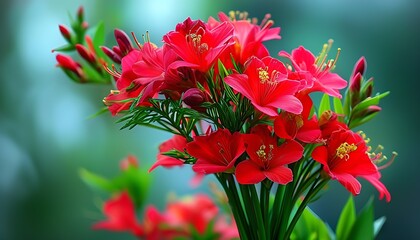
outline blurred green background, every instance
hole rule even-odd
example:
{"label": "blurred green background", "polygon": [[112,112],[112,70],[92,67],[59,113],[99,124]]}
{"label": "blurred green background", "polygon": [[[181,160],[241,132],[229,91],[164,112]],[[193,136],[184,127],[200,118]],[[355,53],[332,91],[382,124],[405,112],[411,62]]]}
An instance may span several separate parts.
{"label": "blurred green background", "polygon": [[[336,71],[347,79],[354,64],[360,56],[364,55],[368,62],[367,75],[376,78],[376,93],[391,90],[391,95],[382,101],[383,110],[376,119],[362,127],[374,143],[386,146],[385,153],[390,154],[393,149],[399,153],[397,160],[390,168],[384,170],[382,179],[392,194],[391,204],[377,200],[377,191],[363,181],[362,194],[355,199],[359,210],[371,195],[375,197],[375,211],[377,218],[384,215],[388,218],[378,239],[414,239],[420,235],[419,216],[420,189],[419,185],[420,155],[418,151],[420,83],[418,71],[420,67],[420,2],[415,0],[341,0],[298,1],[264,0],[213,0],[199,1],[191,0],[105,1],[6,0],[1,2],[0,13],[1,34],[0,43],[1,94],[0,101],[0,239],[131,239],[129,235],[93,231],[89,228],[93,222],[103,218],[97,205],[101,198],[86,186],[79,178],[78,171],[82,167],[105,176],[114,176],[118,171],[118,162],[130,153],[140,158],[141,165],[147,168],[154,162],[158,144],[170,136],[153,130],[138,127],[131,131],[120,131],[115,119],[106,114],[92,119],[87,118],[102,107],[102,98],[108,94],[109,87],[78,85],[70,82],[56,65],[51,49],[65,44],[58,30],[58,24],[68,24],[68,13],[74,14],[81,4],[85,7],[88,22],[93,25],[104,20],[108,34],[107,38],[112,45],[112,29],[117,27],[129,32],[133,31],[140,35],[149,29],[152,41],[159,43],[163,34],[171,30],[188,16],[205,19],[220,11],[241,10],[261,19],[265,13],[271,13],[276,25],[281,27],[282,40],[268,44],[273,55],[282,50],[290,51],[301,44],[316,53],[321,49],[322,44],[330,38],[335,40],[335,47],[341,47],[342,51]],[[194,174],[187,168],[170,170],[158,169],[153,173],[154,182],[148,200],[162,207],[169,192],[174,192],[179,195],[207,190],[207,184],[195,190],[190,187],[189,180]],[[344,188],[334,183],[324,198],[312,205],[315,211],[334,228],[340,211],[348,196]]]}

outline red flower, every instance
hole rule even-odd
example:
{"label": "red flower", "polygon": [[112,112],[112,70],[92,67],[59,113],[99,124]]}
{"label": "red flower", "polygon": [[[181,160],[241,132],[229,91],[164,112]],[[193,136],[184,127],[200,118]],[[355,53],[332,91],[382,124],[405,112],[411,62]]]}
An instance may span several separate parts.
{"label": "red flower", "polygon": [[140,237],[143,233],[143,230],[136,218],[134,204],[131,199],[127,192],[123,192],[115,198],[107,201],[104,206],[103,210],[108,219],[97,223],[93,225],[93,229],[104,229],[112,231],[129,231],[136,236]]}
{"label": "red flower", "polygon": [[180,201],[169,203],[166,210],[165,215],[167,218],[169,224],[174,227],[178,227],[183,229],[189,233],[191,225],[198,233],[202,234],[206,231],[209,226],[210,222],[215,219],[218,213],[218,208],[212,200],[212,199],[206,196],[198,194],[193,197],[185,198]]}
{"label": "red flower", "polygon": [[159,152],[157,156],[157,160],[152,166],[149,170],[149,172],[153,171],[156,167],[161,166],[169,168],[171,167],[184,165],[184,162],[182,160],[168,156],[164,155],[163,153],[173,150],[177,150],[181,152],[184,152],[186,148],[187,144],[187,140],[183,137],[179,135],[174,135],[172,138],[162,143],[159,147]]}
{"label": "red flower", "polygon": [[294,95],[298,89],[300,83],[297,81],[287,79],[288,72],[283,63],[278,60],[271,57],[266,57],[262,59],[251,57],[245,65],[245,69],[244,74],[232,74],[225,78],[225,82],[234,89],[242,94],[251,101],[252,104],[260,111],[270,116],[278,116],[278,108],[295,114],[300,114],[302,111],[302,103]]}
{"label": "red flower", "polygon": [[290,59],[296,72],[292,75],[298,79],[305,80],[306,82],[301,90],[306,93],[308,93],[316,91],[320,91],[332,96],[341,98],[341,93],[340,95],[339,89],[343,89],[347,86],[347,82],[337,74],[333,73],[329,73],[334,63],[327,64],[326,66],[318,66],[316,63],[316,58],[311,52],[307,50],[302,46],[300,47],[292,51],[291,55],[283,51],[279,52],[279,56],[286,57]]}
{"label": "red flower", "polygon": [[308,143],[313,143],[317,141],[321,136],[321,132],[319,128],[318,123],[315,115],[310,119],[308,119],[312,106],[312,101],[308,95],[304,95],[299,97],[299,98],[303,105],[303,109],[302,113],[298,115],[286,112],[282,112],[274,121],[274,130],[276,135],[281,138],[288,139],[297,139],[303,142]]}
{"label": "red flower", "polygon": [[236,160],[245,150],[241,135],[240,133],[236,132],[232,134],[226,129],[219,129],[207,136],[195,136],[193,141],[187,144],[187,150],[189,154],[197,159],[196,163],[194,164],[192,168],[195,172],[208,174],[228,171],[232,169]]}
{"label": "red flower", "polygon": [[303,148],[300,144],[293,140],[290,140],[284,143],[280,146],[277,146],[277,138],[271,136],[271,132],[265,127],[259,127],[253,131],[255,132],[243,136],[246,147],[246,151],[249,157],[250,158],[241,162],[237,165],[235,174],[238,182],[242,184],[255,184],[260,182],[267,178],[274,182],[281,184],[287,184],[293,180],[293,175],[291,170],[286,165],[294,162],[300,159],[303,154]]}
{"label": "red flower", "polygon": [[[237,63],[243,64],[252,56],[260,58],[268,56],[269,52],[262,42],[274,39],[280,39],[280,27],[272,28],[273,22],[268,13],[259,26],[255,21],[250,21],[244,13],[239,15],[237,20],[233,12],[229,13],[229,17],[221,11],[218,15],[221,22],[230,22],[234,28],[234,36],[235,44],[229,47],[225,53],[226,58],[225,65],[231,64],[231,58],[233,57]],[[222,23],[211,17],[207,23],[212,27],[218,26]]]}
{"label": "red flower", "polygon": [[379,182],[379,174],[378,169],[367,154],[368,148],[364,140],[360,135],[349,130],[343,130],[333,131],[325,146],[319,146],[315,148],[312,154],[313,158],[324,166],[323,169],[333,179],[337,180],[348,190],[355,195],[359,194],[361,189],[361,184],[355,177],[362,177],[371,182],[378,190],[382,196],[387,196],[387,200],[389,200],[390,196],[383,184]]}
{"label": "red flower", "polygon": [[184,66],[185,67],[190,67],[198,70],[202,72],[207,72],[216,61],[223,50],[234,42],[231,41],[233,34],[233,26],[228,23],[224,23],[210,30],[205,23],[200,20],[193,21],[188,17],[184,22],[177,25],[175,31],[171,31],[163,37],[163,41],[183,60],[175,64],[176,68]]}
{"label": "red flower", "polygon": [[329,139],[332,133],[339,130],[349,130],[348,126],[344,123],[339,121],[338,119],[338,115],[332,111],[328,110],[329,111],[326,111],[321,115],[318,123],[322,133],[322,138],[326,140]]}

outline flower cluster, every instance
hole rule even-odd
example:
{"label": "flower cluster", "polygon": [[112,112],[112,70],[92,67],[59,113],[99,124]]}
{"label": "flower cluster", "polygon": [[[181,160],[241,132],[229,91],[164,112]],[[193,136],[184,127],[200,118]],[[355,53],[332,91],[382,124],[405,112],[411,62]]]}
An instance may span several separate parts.
{"label": "flower cluster", "polygon": [[[306,206],[331,179],[336,180],[355,196],[361,192],[361,185],[357,178],[364,178],[372,184],[387,201],[391,201],[391,194],[380,180],[379,163],[386,158],[380,153],[373,152],[365,135],[351,129],[368,121],[380,111],[379,102],[387,93],[372,96],[372,79],[365,80],[366,61],[362,57],[356,64],[342,102],[342,92],[348,82],[334,71],[341,49],[332,60],[328,55],[331,51],[332,41],[325,44],[318,56],[302,46],[288,52],[279,50],[278,57],[272,57],[263,42],[280,38],[280,28],[274,26],[269,14],[259,23],[254,19],[249,19],[247,13],[231,12],[227,15],[220,12],[218,19],[210,17],[207,22],[188,18],[163,37],[163,46],[154,45],[146,33],[143,44],[133,35],[134,43],[122,30],[114,30],[117,46],[110,48],[102,47],[103,52],[114,62],[112,68],[104,67],[115,80],[116,89],[103,99],[112,115],[120,115],[125,129],[140,125],[147,126],[173,133],[174,137],[162,144],[156,162],[150,170],[159,166],[168,167],[190,164],[195,172],[200,175],[215,174],[226,193],[242,239],[288,239]],[[314,103],[313,92],[319,92],[324,95],[318,106]],[[66,71],[72,69],[57,58],[59,65]],[[269,197],[275,192],[273,200]]]}

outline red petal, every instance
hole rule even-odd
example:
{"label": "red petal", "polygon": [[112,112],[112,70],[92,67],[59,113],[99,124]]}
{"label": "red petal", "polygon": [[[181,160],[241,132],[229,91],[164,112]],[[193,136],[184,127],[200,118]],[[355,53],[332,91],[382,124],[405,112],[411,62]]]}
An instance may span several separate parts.
{"label": "red petal", "polygon": [[261,171],[260,167],[253,162],[249,160],[245,160],[237,165],[235,173],[238,183],[243,184],[254,184],[258,183],[262,181],[266,178],[265,174]]}
{"label": "red petal", "polygon": [[270,169],[264,172],[265,176],[272,181],[280,184],[284,185],[292,181],[293,179],[293,175],[291,169],[288,168],[283,166],[277,166],[273,168],[270,167]]}
{"label": "red petal", "polygon": [[334,178],[340,182],[344,187],[354,195],[358,195],[360,193],[361,189],[361,185],[359,181],[353,176],[350,174],[342,173],[344,174],[335,174]]}

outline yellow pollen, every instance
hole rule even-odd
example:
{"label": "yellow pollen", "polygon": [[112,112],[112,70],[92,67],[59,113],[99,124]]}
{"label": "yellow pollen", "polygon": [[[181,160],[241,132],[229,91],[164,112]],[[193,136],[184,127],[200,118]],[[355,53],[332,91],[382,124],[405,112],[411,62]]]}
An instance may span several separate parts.
{"label": "yellow pollen", "polygon": [[270,79],[268,71],[268,67],[263,68],[259,68],[257,69],[258,71],[259,78],[261,83],[265,83],[266,82]]}
{"label": "yellow pollen", "polygon": [[348,160],[349,158],[349,154],[357,149],[357,147],[354,143],[350,144],[346,142],[343,142],[336,150],[336,157],[339,157],[341,159],[345,158],[345,160]]}
{"label": "yellow pollen", "polygon": [[261,145],[259,149],[259,150],[256,151],[256,155],[257,154],[259,158],[266,159],[266,153],[265,151],[266,147],[265,145]]}

